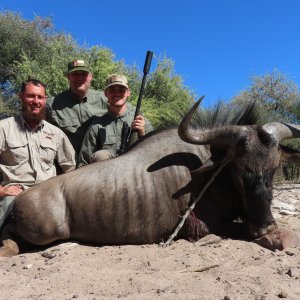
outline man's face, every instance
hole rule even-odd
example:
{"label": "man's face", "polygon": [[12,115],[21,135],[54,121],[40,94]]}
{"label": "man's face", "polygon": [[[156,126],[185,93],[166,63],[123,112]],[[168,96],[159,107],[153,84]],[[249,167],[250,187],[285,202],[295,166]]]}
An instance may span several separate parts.
{"label": "man's face", "polygon": [[45,115],[46,99],[45,89],[43,86],[39,85],[37,86],[31,83],[28,83],[25,89],[22,93],[18,94],[22,102],[22,106],[24,119],[34,121],[38,121],[38,122],[43,119],[44,119]]}
{"label": "man's face", "polygon": [[69,73],[67,76],[69,83],[70,88],[73,93],[74,94],[79,97],[82,98],[85,96],[91,84],[92,76],[92,74],[88,72],[84,71],[76,71]]}
{"label": "man's face", "polygon": [[130,90],[125,87],[121,85],[115,85],[108,87],[105,91],[105,95],[108,99],[108,103],[113,106],[118,107],[120,107],[124,105],[127,99],[130,95]]}

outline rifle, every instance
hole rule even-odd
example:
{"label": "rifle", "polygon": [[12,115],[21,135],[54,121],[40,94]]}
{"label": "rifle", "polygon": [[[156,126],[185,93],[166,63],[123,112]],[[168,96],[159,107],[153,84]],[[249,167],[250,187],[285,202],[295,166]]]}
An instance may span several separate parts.
{"label": "rifle", "polygon": [[[153,53],[152,51],[147,51],[146,57],[143,70],[143,76],[141,85],[139,93],[138,99],[134,116],[135,119],[137,117],[136,116],[140,115],[140,111],[141,103],[145,87],[146,77],[149,72],[151,64]],[[119,149],[117,152],[118,156],[119,155],[123,154],[130,144],[135,140],[137,140],[137,137],[134,137],[134,133],[136,135],[137,133],[129,127],[127,123],[123,123],[121,138],[121,144]]]}

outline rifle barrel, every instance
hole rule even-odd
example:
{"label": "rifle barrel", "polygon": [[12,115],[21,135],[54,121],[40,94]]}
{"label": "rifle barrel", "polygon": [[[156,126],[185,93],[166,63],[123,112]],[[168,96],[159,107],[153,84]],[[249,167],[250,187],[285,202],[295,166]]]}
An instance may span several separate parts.
{"label": "rifle barrel", "polygon": [[151,51],[147,51],[146,57],[143,70],[143,77],[141,85],[139,94],[136,108],[134,118],[140,114],[140,108],[143,95],[145,86],[146,78],[146,77],[149,72],[153,55],[153,52]]}

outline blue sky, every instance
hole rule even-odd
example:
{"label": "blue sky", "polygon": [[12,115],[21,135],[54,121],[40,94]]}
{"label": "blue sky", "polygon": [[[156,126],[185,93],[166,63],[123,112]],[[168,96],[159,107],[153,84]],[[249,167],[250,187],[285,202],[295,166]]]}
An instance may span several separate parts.
{"label": "blue sky", "polygon": [[157,57],[165,55],[173,60],[175,64],[175,72],[183,77],[185,85],[195,92],[196,96],[206,95],[205,103],[209,105],[220,99],[228,100],[250,85],[250,78],[255,75],[259,76],[277,70],[287,75],[300,86],[300,1],[294,0],[198,0],[153,0],[149,1],[137,0],[108,0],[104,1],[98,0],[73,1],[67,0],[0,0],[0,9],[18,12],[26,19],[33,19],[35,15],[46,17],[51,16],[56,29],[71,34],[79,44],[85,43],[89,46],[98,45],[110,48],[115,54],[117,59],[123,59],[126,64],[135,64],[142,69],[147,50],[152,50],[154,54],[151,70],[156,67]]}

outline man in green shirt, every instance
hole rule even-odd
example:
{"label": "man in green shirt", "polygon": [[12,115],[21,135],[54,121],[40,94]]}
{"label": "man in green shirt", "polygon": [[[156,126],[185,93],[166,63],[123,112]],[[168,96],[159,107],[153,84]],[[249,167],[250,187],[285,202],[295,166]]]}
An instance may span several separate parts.
{"label": "man in green shirt", "polygon": [[106,81],[105,94],[108,100],[108,112],[101,116],[94,119],[93,124],[88,130],[84,138],[78,160],[78,168],[92,162],[99,161],[116,157],[121,144],[122,136],[122,130],[124,123],[128,125],[137,132],[138,136],[140,137],[153,130],[153,129],[149,121],[141,115],[139,115],[134,119],[135,111],[134,107],[126,101],[131,94],[128,84],[127,78],[124,75],[114,74],[109,76]]}
{"label": "man in green shirt", "polygon": [[69,89],[52,98],[49,98],[47,102],[47,120],[61,129],[68,137],[75,150],[77,157],[80,150],[82,141],[87,130],[91,124],[94,116],[99,115],[103,115],[107,110],[107,99],[102,91],[98,91],[90,89],[92,78],[92,74],[86,61],[78,59],[68,63],[68,70],[66,75],[69,82]]}

